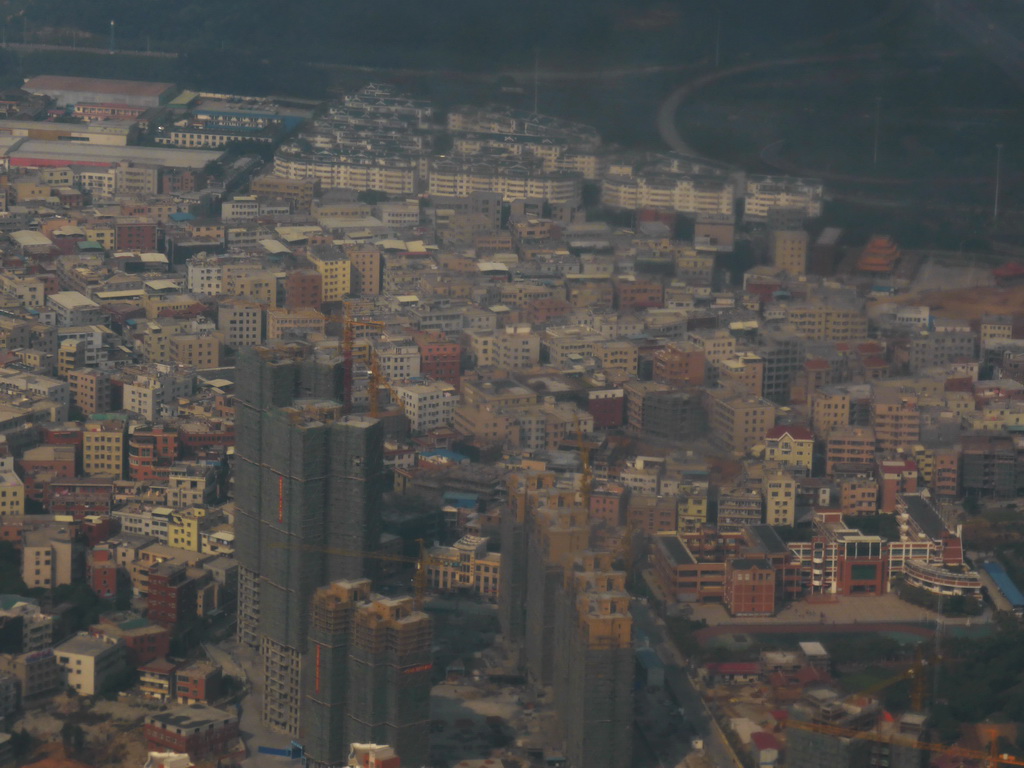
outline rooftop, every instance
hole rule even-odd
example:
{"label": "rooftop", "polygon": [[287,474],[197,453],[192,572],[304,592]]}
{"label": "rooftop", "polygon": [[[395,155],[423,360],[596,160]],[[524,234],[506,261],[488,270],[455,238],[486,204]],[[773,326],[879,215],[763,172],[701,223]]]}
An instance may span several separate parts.
{"label": "rooftop", "polygon": [[23,89],[31,93],[41,92],[49,90],[73,90],[114,95],[147,96],[157,97],[175,87],[172,83],[93,78],[83,77],[51,75],[39,75],[24,81]]}

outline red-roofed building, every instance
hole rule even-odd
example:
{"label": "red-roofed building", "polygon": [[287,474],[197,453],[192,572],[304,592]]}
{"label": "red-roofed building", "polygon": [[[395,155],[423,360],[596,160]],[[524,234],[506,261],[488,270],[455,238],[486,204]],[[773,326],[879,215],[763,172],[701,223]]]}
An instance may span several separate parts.
{"label": "red-roofed building", "polygon": [[761,768],[767,768],[778,764],[782,747],[776,737],[770,733],[762,731],[751,734],[751,750],[755,765]]}

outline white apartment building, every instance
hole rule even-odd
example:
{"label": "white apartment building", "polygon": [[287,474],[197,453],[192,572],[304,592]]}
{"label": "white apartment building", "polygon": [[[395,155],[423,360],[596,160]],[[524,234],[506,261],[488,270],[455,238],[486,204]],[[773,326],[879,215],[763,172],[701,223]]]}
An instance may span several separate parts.
{"label": "white apartment building", "polygon": [[381,372],[388,381],[396,382],[419,377],[421,373],[421,357],[419,348],[414,340],[408,338],[386,339],[373,342],[373,352]]}
{"label": "white apartment building", "polygon": [[800,210],[806,218],[815,218],[821,215],[823,199],[823,186],[820,181],[782,176],[747,176],[745,195],[744,218],[750,220],[765,220],[772,209],[785,209]]}
{"label": "white apartment building", "polygon": [[453,385],[440,381],[431,381],[420,383],[401,384],[395,386],[395,391],[402,404],[404,413],[410,422],[411,429],[415,432],[422,433],[451,424],[455,408],[459,402],[459,396]]}
{"label": "white apartment building", "polygon": [[123,410],[136,414],[149,421],[154,421],[162,414],[164,406],[172,404],[179,398],[191,396],[195,386],[195,372],[185,367],[161,364],[153,364],[145,369],[128,373],[123,380]]}
{"label": "white apartment building", "polygon": [[734,215],[735,190],[733,182],[727,178],[668,174],[661,171],[648,174],[634,175],[608,175],[601,181],[602,201],[605,205],[627,209],[658,208],[693,214],[705,214]]}

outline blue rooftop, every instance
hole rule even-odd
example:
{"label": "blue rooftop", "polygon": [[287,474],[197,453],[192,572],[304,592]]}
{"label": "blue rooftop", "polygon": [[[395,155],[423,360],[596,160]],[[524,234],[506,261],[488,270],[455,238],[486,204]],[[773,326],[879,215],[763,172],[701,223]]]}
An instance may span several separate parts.
{"label": "blue rooftop", "polygon": [[982,566],[1014,608],[1024,608],[1024,595],[1010,578],[1001,564],[997,562],[986,562]]}

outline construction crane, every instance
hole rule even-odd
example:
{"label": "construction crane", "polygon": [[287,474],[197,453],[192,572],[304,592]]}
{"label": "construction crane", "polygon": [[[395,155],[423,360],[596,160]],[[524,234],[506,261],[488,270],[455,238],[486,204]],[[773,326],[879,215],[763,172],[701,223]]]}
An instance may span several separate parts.
{"label": "construction crane", "polygon": [[416,557],[375,551],[363,551],[324,546],[280,543],[269,545],[275,548],[281,548],[309,553],[325,553],[331,555],[346,557],[356,557],[372,560],[394,562],[415,565],[415,571],[413,580],[415,605],[418,610],[422,608],[427,588],[427,567],[433,560],[426,549],[423,540],[419,538],[420,555]]}
{"label": "construction crane", "polygon": [[379,401],[381,389],[387,390],[391,395],[395,403],[400,409],[404,410],[404,406],[400,397],[384,375],[380,367],[376,354],[371,352],[369,387],[370,415],[375,418],[379,416]]}
{"label": "construction crane", "polygon": [[589,516],[593,481],[592,470],[590,460],[590,449],[584,439],[581,423],[577,415],[575,424],[577,435],[578,449],[580,453],[582,467],[579,485],[579,491],[581,499],[581,504],[585,514]]}
{"label": "construction crane", "polygon": [[353,380],[355,332],[356,328],[367,327],[382,329],[386,328],[386,322],[360,319],[346,319],[342,316],[343,329],[342,338],[343,364],[344,368],[343,395],[344,413],[350,413],[352,408],[352,392]]}
{"label": "construction crane", "polygon": [[[908,679],[913,681],[911,697],[913,711],[920,712],[924,711],[924,701],[926,692],[927,674],[929,667],[937,672],[937,664],[926,657],[919,648],[913,665],[897,675],[884,680],[861,691],[862,695],[871,695],[879,692],[894,684]],[[998,738],[992,730],[989,753],[939,743],[915,741],[905,745],[920,750],[944,753],[952,756],[980,760],[990,768],[1002,765],[1017,765],[1024,766],[1024,761],[1011,756],[998,754]],[[791,720],[786,723],[788,728],[826,734],[844,738],[853,738],[891,744],[891,736],[871,730],[859,730],[824,724],[798,720]]]}
{"label": "construction crane", "polygon": [[[956,757],[982,761],[983,765],[992,768],[999,766],[1024,766],[1024,761],[1006,754],[998,754],[998,740],[993,733],[990,743],[990,751],[986,752],[938,743],[917,741],[907,742],[905,746],[920,750],[941,753]],[[864,731],[836,726],[790,719],[787,723],[788,728],[826,734],[842,738],[859,739],[889,744],[893,743],[891,736],[872,731]]]}

